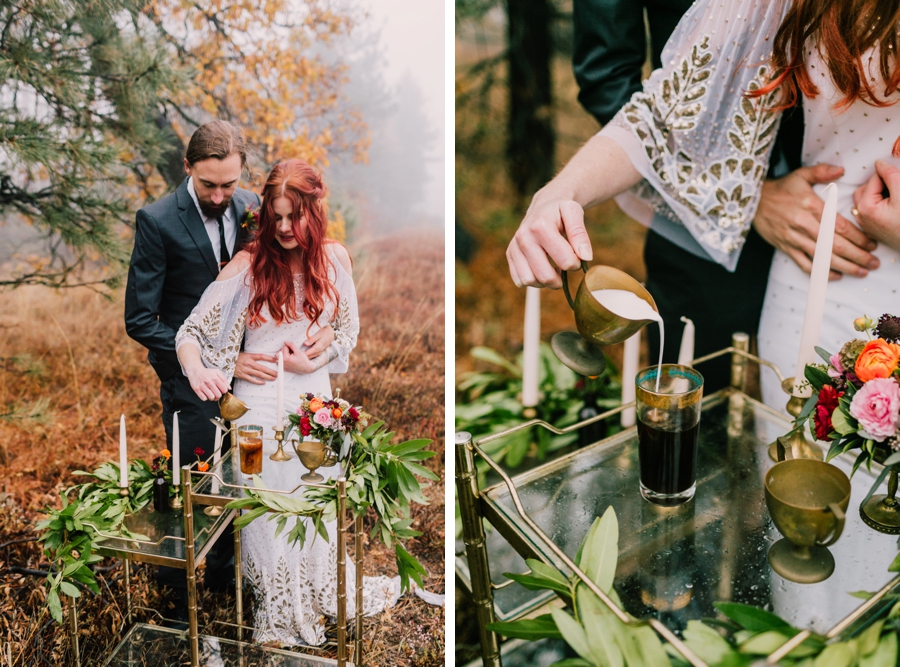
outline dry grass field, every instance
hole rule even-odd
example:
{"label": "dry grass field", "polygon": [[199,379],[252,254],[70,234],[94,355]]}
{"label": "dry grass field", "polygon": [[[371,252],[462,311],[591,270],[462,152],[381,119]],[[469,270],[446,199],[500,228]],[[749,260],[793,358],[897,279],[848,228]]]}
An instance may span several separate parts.
{"label": "dry grass field", "polygon": [[[0,634],[0,665],[74,665],[66,630],[56,625],[44,608],[43,580],[36,571],[47,568],[32,528],[44,507],[59,504],[59,491],[79,480],[70,473],[116,458],[118,414],[126,414],[131,456],[148,459],[160,446],[162,435],[157,379],[145,358],[145,350],[125,336],[120,292],[108,300],[88,290],[56,293],[38,288],[0,294]],[[428,570],[427,589],[444,593],[444,282],[443,237],[437,233],[386,238],[352,246],[362,331],[348,374],[333,380],[346,396],[389,424],[399,438],[430,437],[438,455],[426,462],[442,479],[425,489],[431,505],[414,509],[415,527],[424,534],[409,542],[409,549]],[[404,597],[395,608],[365,622],[365,648],[368,664],[426,667],[444,665],[444,610]],[[98,665],[123,626],[124,595],[121,562],[108,559],[98,566],[101,595],[86,594],[79,601],[81,664]],[[136,565],[131,589],[135,604],[161,609],[167,602],[156,588],[153,568]],[[233,621],[233,598],[201,590],[201,628],[216,620]],[[395,574],[392,550],[367,542],[365,567],[368,574]]]}

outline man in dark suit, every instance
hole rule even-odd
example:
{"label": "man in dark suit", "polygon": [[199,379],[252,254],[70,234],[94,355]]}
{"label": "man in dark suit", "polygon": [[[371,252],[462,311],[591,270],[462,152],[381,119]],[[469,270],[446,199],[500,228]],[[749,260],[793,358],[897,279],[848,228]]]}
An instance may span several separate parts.
{"label": "man in dark suit", "polygon": [[[175,334],[223,267],[248,238],[244,222],[247,209],[260,204],[257,194],[237,187],[247,162],[242,133],[229,122],[217,120],[200,126],[189,141],[184,160],[187,178],[173,193],[137,212],[134,248],[129,269],[125,302],[126,333],[149,350],[148,359],[161,381],[160,394],[167,445],[171,450],[173,414],[179,411],[180,461],[186,464],[195,460],[194,448],[203,448],[205,458],[211,454],[216,430],[210,419],[219,415],[217,402],[201,400],[193,391],[178,362],[175,349]],[[229,562],[233,557],[233,542],[223,537],[207,555],[206,586],[215,590],[225,590],[233,580]],[[258,384],[276,379],[273,355],[241,353],[234,376]],[[186,620],[186,583],[184,571],[160,566],[157,581],[175,590],[178,597],[175,612],[176,620]],[[333,341],[333,329],[325,327],[306,353],[313,359]],[[230,440],[225,439],[222,447],[227,449]]]}
{"label": "man in dark suit", "polygon": [[[734,331],[756,334],[774,246],[787,253],[809,273],[823,204],[811,185],[830,182],[843,174],[840,168],[822,164],[803,168],[800,156],[803,134],[802,108],[786,111],[770,162],[769,180],[765,182],[758,212],[733,274],[718,264],[679,247],[653,230],[648,231],[644,252],[648,290],[654,297],[668,332],[663,358],[673,362],[678,354],[682,315],[691,318],[696,326],[695,357],[729,346]],[[662,48],[693,0],[575,0],[573,7],[574,40],[573,63],[581,104],[604,126],[642,85],[642,68],[647,56],[648,37],[653,68],[660,68]],[[530,211],[512,243],[521,248],[540,246],[561,269],[578,269],[577,259],[591,259],[589,240],[584,248],[573,242],[562,254],[552,251],[553,224],[566,231],[569,239],[582,238],[583,224],[580,220],[551,221],[535,220]],[[841,274],[864,275],[876,261],[869,251],[875,244],[847,220],[838,215],[832,270],[833,278]],[[708,391],[726,386],[731,378],[728,358],[702,365]],[[655,327],[648,327],[651,360],[658,358],[659,334]],[[558,281],[543,282],[522,281],[528,285],[558,287]],[[534,270],[533,252],[524,252]],[[533,202],[540,201],[540,191]]]}

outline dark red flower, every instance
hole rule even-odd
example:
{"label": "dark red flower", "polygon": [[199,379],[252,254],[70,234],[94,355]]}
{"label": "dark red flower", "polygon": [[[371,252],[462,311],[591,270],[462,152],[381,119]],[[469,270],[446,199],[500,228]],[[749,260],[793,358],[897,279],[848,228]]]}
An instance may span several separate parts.
{"label": "dark red flower", "polygon": [[833,412],[838,408],[839,400],[844,394],[844,392],[838,392],[830,385],[824,385],[819,393],[814,416],[815,435],[818,440],[825,441],[830,439],[829,436],[833,430],[832,419]]}
{"label": "dark red flower", "polygon": [[354,420],[359,418],[359,414],[356,408],[355,407],[351,407],[348,411],[348,413]]}
{"label": "dark red flower", "polygon": [[312,430],[310,419],[307,417],[302,417],[299,424],[301,435],[306,436],[310,435]]}
{"label": "dark red flower", "polygon": [[204,449],[200,447],[196,447],[198,448],[195,448],[194,453],[196,456],[202,456],[204,453]]}

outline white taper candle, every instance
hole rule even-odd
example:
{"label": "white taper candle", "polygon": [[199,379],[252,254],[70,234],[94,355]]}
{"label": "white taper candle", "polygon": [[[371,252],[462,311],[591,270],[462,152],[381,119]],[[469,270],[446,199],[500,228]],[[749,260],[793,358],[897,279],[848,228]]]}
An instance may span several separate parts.
{"label": "white taper candle", "polygon": [[[636,395],[635,378],[638,371],[641,333],[639,329],[634,335],[625,341],[624,346],[622,372],[622,405],[635,401]],[[621,412],[621,426],[628,427],[635,425],[636,416],[635,408],[631,407]]]}
{"label": "white taper candle", "polygon": [[837,186],[832,183],[825,187],[823,193],[825,202],[817,239],[811,273],[794,383],[794,392],[809,397],[813,390],[808,384],[800,393],[799,386],[805,382],[805,366],[809,363],[814,363],[817,357],[815,350],[818,341],[824,312],[825,300],[834,240],[837,208]]}
{"label": "white taper candle", "polygon": [[524,408],[537,406],[538,400],[541,325],[540,320],[540,288],[528,287],[526,291],[526,298],[524,328],[524,339],[522,385],[522,402]]}
{"label": "white taper candle", "polygon": [[180,483],[180,438],[178,422],[178,412],[173,413],[173,427],[172,450],[173,472],[173,486],[178,487]]}
{"label": "white taper candle", "polygon": [[276,401],[277,425],[277,430],[283,430],[284,426],[284,373],[283,354],[280,350],[277,356],[278,374],[276,383],[277,391]]}
{"label": "white taper candle", "polygon": [[683,334],[681,341],[677,363],[680,365],[690,366],[694,356],[695,327],[691,319],[681,316],[681,321],[685,323]]}
{"label": "white taper candle", "polygon": [[120,418],[119,449],[120,477],[119,488],[128,488],[128,468],[127,449],[125,417],[123,413]]}

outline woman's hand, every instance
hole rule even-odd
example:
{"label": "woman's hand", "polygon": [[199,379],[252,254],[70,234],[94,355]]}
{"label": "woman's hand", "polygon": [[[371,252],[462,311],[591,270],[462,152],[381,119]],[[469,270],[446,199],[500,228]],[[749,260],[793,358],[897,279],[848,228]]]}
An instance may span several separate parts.
{"label": "woman's hand", "polygon": [[282,347],[284,371],[299,374],[308,374],[314,372],[318,367],[315,362],[311,360],[307,354],[303,352],[300,346],[290,341],[285,341],[283,349]]}
{"label": "woman's hand", "polygon": [[229,391],[229,385],[223,373],[217,369],[207,368],[202,366],[197,367],[193,367],[187,370],[187,376],[192,388],[201,400],[217,400],[225,393]]}
{"label": "woman's hand", "polygon": [[[900,250],[900,170],[885,161],[877,160],[875,164],[876,173],[863,185],[854,192],[854,203],[858,212],[856,216],[861,227],[866,234],[896,250]],[[887,190],[887,197],[883,196]]]}

